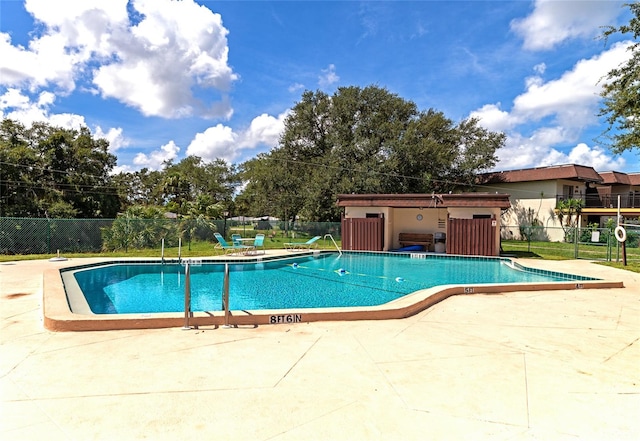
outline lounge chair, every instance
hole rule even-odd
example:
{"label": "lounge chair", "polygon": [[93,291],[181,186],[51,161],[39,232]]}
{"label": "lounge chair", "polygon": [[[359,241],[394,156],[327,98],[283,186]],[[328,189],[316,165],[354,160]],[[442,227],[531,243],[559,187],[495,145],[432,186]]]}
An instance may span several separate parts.
{"label": "lounge chair", "polygon": [[256,234],[255,238],[253,243],[254,251],[256,254],[259,247],[262,248],[262,254],[266,254],[264,243],[265,235],[263,234]]}
{"label": "lounge chair", "polygon": [[239,244],[239,245],[234,244],[232,245],[228,244],[221,234],[215,232],[214,235],[218,241],[218,244],[216,244],[215,248],[223,250],[225,254],[229,253],[233,254],[236,253],[240,253],[247,254],[251,250],[256,248],[248,245],[243,245]]}
{"label": "lounge chair", "polygon": [[305,242],[291,242],[283,244],[286,250],[308,250],[312,247],[317,247],[316,241],[322,237],[320,236],[316,236]]}
{"label": "lounge chair", "polygon": [[232,234],[231,237],[232,241],[234,245],[243,245],[242,241],[241,236],[240,234]]}

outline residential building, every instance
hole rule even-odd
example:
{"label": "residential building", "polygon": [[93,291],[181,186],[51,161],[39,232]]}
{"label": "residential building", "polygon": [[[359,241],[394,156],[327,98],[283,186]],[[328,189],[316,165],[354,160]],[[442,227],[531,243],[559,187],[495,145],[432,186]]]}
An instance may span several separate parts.
{"label": "residential building", "polygon": [[560,222],[557,209],[560,202],[572,199],[582,200],[582,209],[577,221],[581,228],[593,224],[603,227],[610,218],[616,219],[619,210],[621,217],[628,219],[634,219],[640,217],[640,173],[603,172],[599,174],[593,167],[573,164],[486,173],[479,177],[478,191],[489,191],[509,194],[512,208],[503,214],[502,224],[506,226],[503,230],[503,238],[520,238],[523,226],[544,226],[545,239],[552,241],[563,241],[565,233]]}

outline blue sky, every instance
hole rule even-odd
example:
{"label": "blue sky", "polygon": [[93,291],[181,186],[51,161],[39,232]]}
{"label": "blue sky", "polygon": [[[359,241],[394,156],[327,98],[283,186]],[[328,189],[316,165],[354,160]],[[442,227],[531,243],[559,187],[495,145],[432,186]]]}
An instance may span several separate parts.
{"label": "blue sky", "polygon": [[486,128],[507,133],[507,145],[498,152],[500,162],[495,169],[504,170],[571,163],[595,166],[598,171],[640,171],[640,162],[637,151],[614,157],[597,138],[605,127],[598,117],[600,78],[629,57],[628,42],[615,37],[606,44],[598,38],[604,26],[628,23],[630,16],[622,1],[264,1],[122,0],[0,0],[0,115],[24,122],[43,121],[69,128],[88,126],[96,136],[106,138],[118,160],[117,171],[161,168],[164,160],[178,161],[191,153],[209,161],[218,158],[238,164],[276,146],[285,116],[305,90],[333,92],[339,87],[377,85],[416,103],[420,110],[437,109],[455,122],[476,116]]}

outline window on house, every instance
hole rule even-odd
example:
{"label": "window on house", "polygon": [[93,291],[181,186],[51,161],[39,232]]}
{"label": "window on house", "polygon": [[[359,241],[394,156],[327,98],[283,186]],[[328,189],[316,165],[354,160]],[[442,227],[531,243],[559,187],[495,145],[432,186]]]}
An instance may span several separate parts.
{"label": "window on house", "polygon": [[574,187],[571,185],[563,185],[563,195],[564,199],[569,199],[573,198]]}

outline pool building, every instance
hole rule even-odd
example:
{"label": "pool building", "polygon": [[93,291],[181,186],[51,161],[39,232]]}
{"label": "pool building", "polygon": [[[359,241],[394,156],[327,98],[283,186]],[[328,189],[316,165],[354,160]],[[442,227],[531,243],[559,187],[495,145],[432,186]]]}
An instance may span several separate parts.
{"label": "pool building", "polygon": [[342,224],[342,246],[344,250],[388,251],[400,249],[408,251],[427,251],[459,255],[499,256],[500,247],[500,226],[501,213],[511,207],[508,194],[494,193],[463,193],[459,194],[343,194],[338,196],[337,204],[344,209]]}

